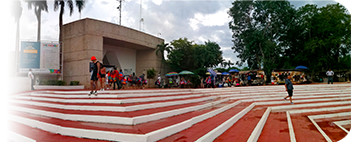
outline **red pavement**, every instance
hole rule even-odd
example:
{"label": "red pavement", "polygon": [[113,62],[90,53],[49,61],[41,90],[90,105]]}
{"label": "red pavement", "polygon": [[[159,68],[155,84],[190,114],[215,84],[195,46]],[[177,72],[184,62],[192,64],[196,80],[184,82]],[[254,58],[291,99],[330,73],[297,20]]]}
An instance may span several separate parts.
{"label": "red pavement", "polygon": [[288,125],[286,114],[286,112],[271,112],[268,118],[260,136],[258,140],[258,142],[289,142],[290,140],[289,130]]}
{"label": "red pavement", "polygon": [[247,141],[251,134],[251,133],[254,129],[259,121],[266,110],[266,108],[259,107],[255,107],[245,115],[239,120],[231,127],[216,139],[215,140],[214,142],[221,142],[225,141],[230,142],[243,142]]}
{"label": "red pavement", "polygon": [[192,127],[175,134],[174,134],[159,141],[160,142],[190,142],[195,141],[199,138],[206,134],[232,117],[239,112],[247,107],[253,103],[247,102],[243,103],[241,103],[238,105],[211,118],[205,120],[192,126]]}
{"label": "red pavement", "polygon": [[107,141],[100,140],[86,139],[79,138],[77,137],[65,136],[58,134],[56,134],[45,131],[27,126],[16,122],[9,121],[7,122],[8,126],[8,129],[16,133],[21,135],[32,139],[37,141],[38,142],[109,142]]}
{"label": "red pavement", "polygon": [[11,111],[10,114],[27,118],[42,121],[40,122],[50,123],[55,125],[59,125],[65,127],[69,127],[85,129],[98,130],[106,131],[121,132],[126,133],[141,134],[145,134],[156,130],[176,124],[197,116],[201,115],[206,113],[220,108],[227,104],[234,103],[230,101],[215,105],[217,106],[213,107],[207,108],[200,110],[187,113],[180,115],[175,116],[166,118],[160,120],[148,122],[131,126],[127,125],[112,124],[102,123],[82,122],[74,121],[63,120],[59,119],[46,117],[42,116],[33,115],[21,112],[15,111]]}

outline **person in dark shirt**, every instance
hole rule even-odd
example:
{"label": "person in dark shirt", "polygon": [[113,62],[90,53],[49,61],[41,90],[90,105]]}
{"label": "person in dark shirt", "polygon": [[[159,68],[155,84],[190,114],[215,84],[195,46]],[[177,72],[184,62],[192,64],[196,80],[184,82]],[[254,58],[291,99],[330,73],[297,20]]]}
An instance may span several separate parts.
{"label": "person in dark shirt", "polygon": [[288,94],[289,95],[284,98],[286,101],[289,96],[290,100],[290,103],[293,104],[294,104],[292,101],[293,91],[294,87],[293,89],[293,85],[290,79],[291,79],[291,78],[290,74],[285,81],[285,88],[288,93]]}
{"label": "person in dark shirt", "polygon": [[[89,95],[95,94],[96,97],[97,95],[97,82],[98,78],[97,74],[100,73],[100,69],[101,65],[99,61],[98,62],[95,56],[93,56],[92,55],[91,60],[94,64],[93,69],[91,73],[90,81],[91,87],[91,92],[87,95],[91,96]],[[95,92],[92,91],[96,90],[95,91]]]}

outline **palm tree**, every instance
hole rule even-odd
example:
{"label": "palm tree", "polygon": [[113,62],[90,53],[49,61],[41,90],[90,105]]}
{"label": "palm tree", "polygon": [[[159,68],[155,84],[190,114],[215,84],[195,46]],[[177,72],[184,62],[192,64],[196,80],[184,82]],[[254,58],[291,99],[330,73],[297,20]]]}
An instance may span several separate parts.
{"label": "palm tree", "polygon": [[163,44],[158,44],[156,50],[156,55],[158,56],[159,51],[161,54],[162,59],[161,63],[161,67],[160,72],[161,74],[162,65],[163,65],[165,61],[164,53],[166,50],[168,54],[172,49],[171,45],[170,47],[168,43],[164,44],[166,43],[161,43]]}
{"label": "palm tree", "polygon": [[16,28],[16,35],[15,52],[15,73],[17,73],[18,69],[18,61],[19,45],[19,35],[20,31],[18,30],[20,30],[19,25],[19,21],[22,14],[22,10],[23,10],[21,6],[21,1],[19,0],[15,0],[17,1],[12,1],[11,9],[12,11],[11,13],[14,18],[15,18]]}
{"label": "palm tree", "polygon": [[40,41],[41,21],[41,12],[44,11],[48,12],[48,8],[46,0],[35,1],[31,0],[26,0],[26,1],[28,4],[28,9],[32,9],[32,7],[34,7],[34,11],[37,18],[38,23],[37,40],[38,41]]}
{"label": "palm tree", "polygon": [[[59,18],[59,42],[61,45],[62,39],[62,33],[63,19],[63,15],[65,11],[65,5],[66,3],[68,7],[70,12],[70,17],[73,13],[74,9],[74,5],[72,0],[55,0],[54,5],[54,11],[58,11],[56,10],[60,9]],[[81,10],[84,8],[85,4],[85,0],[75,0],[76,7],[78,8],[79,13],[81,13]],[[61,49],[61,46],[60,47]]]}

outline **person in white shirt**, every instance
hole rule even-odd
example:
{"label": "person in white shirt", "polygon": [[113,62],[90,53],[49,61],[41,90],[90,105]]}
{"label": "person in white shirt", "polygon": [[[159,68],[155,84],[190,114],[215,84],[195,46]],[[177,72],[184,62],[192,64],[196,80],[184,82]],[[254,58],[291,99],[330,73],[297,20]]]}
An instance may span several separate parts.
{"label": "person in white shirt", "polygon": [[31,90],[35,90],[33,86],[34,84],[34,75],[31,68],[30,70],[29,68],[28,76],[31,80]]}
{"label": "person in white shirt", "polygon": [[326,74],[328,77],[328,85],[331,81],[331,84],[333,84],[333,77],[334,73],[333,70],[332,72],[330,68],[326,73]]}

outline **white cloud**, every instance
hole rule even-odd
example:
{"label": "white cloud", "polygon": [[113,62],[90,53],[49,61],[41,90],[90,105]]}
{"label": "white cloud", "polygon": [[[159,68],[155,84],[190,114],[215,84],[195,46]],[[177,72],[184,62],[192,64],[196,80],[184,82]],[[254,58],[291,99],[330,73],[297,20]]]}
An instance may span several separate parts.
{"label": "white cloud", "polygon": [[162,0],[153,0],[151,1],[157,5],[161,5],[162,4]]}
{"label": "white cloud", "polygon": [[227,12],[227,9],[225,9],[221,10],[216,12],[217,13],[209,14],[195,13],[194,16],[194,18],[190,18],[189,21],[189,25],[194,29],[192,30],[197,30],[198,28],[198,24],[202,24],[204,26],[222,26],[226,24],[230,21],[230,17],[229,19]]}

